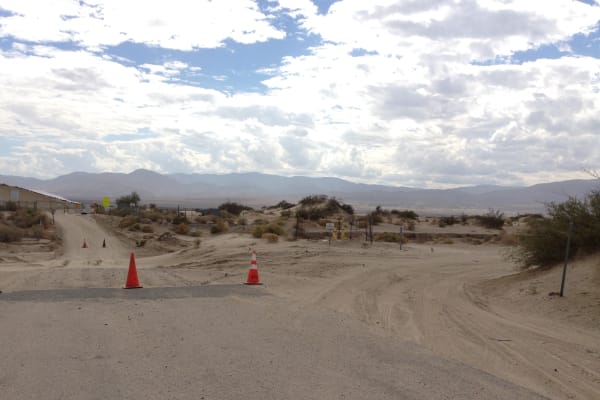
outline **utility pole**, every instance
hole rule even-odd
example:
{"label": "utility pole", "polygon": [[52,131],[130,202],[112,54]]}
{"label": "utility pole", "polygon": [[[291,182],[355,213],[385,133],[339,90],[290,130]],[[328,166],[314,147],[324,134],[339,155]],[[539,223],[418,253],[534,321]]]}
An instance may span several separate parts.
{"label": "utility pole", "polygon": [[573,224],[572,220],[569,221],[568,229],[567,242],[565,254],[564,265],[563,269],[561,285],[560,292],[560,297],[563,297],[565,282],[566,276],[567,266],[569,255],[571,238],[572,234]]}

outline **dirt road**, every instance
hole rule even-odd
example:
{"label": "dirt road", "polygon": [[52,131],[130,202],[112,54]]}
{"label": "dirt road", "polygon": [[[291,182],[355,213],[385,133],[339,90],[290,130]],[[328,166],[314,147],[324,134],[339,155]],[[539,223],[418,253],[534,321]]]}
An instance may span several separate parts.
{"label": "dirt road", "polygon": [[[65,232],[65,254],[49,263],[23,264],[20,269],[0,267],[0,286],[6,290],[0,297],[0,336],[11,345],[1,347],[0,390],[15,399],[49,398],[76,399],[148,397],[154,399],[312,398],[317,399],[533,399],[545,397],[556,399],[594,399],[600,396],[600,331],[574,325],[511,306],[482,283],[513,273],[496,246],[405,246],[402,251],[393,245],[380,244],[365,248],[359,243],[285,242],[274,245],[243,235],[233,234],[204,238],[200,248],[192,247],[158,257],[138,258],[138,270],[144,289],[129,291],[119,289],[125,281],[129,249],[86,216],[65,216],[58,220]],[[249,261],[248,248],[257,248],[262,287],[243,287]],[[88,250],[80,247],[83,234],[88,241]],[[111,247],[101,248],[104,237]]]}

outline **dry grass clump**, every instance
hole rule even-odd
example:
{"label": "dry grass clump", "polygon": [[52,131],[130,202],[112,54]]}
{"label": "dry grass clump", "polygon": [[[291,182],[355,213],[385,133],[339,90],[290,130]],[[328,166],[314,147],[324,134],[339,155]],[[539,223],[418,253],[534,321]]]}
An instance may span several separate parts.
{"label": "dry grass clump", "polygon": [[154,231],[153,227],[150,225],[144,225],[141,227],[141,231],[144,233],[153,233]]}
{"label": "dry grass clump", "polygon": [[174,231],[178,234],[186,235],[189,234],[190,230],[190,226],[188,224],[184,223],[179,223],[181,224],[176,225],[174,229]]}
{"label": "dry grass clump", "polygon": [[50,225],[50,219],[46,214],[34,209],[17,208],[16,211],[9,211],[0,215],[0,242],[6,243],[19,241],[25,237],[40,239],[45,238],[53,240],[54,238],[51,232],[47,231]]}
{"label": "dry grass clump", "polygon": [[266,234],[273,234],[279,236],[283,235],[284,233],[283,228],[278,224],[267,224],[263,225],[259,225],[254,228],[252,233],[253,237],[257,238],[261,238]]}
{"label": "dry grass clump", "polygon": [[406,237],[400,235],[399,233],[395,232],[383,232],[381,233],[375,233],[373,237],[374,241],[388,242],[395,243],[399,243],[402,239],[402,243],[406,243],[408,241]]}
{"label": "dry grass clump", "polygon": [[137,223],[137,217],[133,215],[128,215],[124,217],[123,217],[119,223],[118,227],[124,229],[130,227]]}
{"label": "dry grass clump", "polygon": [[271,233],[265,233],[260,237],[263,239],[268,239],[266,240],[270,243],[277,243],[279,239],[279,236],[275,234]]}
{"label": "dry grass clump", "polygon": [[0,225],[0,241],[5,243],[14,242],[21,240],[24,234],[23,230],[14,226]]}

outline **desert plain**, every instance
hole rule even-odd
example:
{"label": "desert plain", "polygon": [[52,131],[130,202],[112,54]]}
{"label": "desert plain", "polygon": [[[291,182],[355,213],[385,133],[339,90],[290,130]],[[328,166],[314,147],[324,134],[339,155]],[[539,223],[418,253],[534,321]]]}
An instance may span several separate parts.
{"label": "desert plain", "polygon": [[[580,258],[569,264],[564,298],[555,295],[559,289],[562,269],[521,271],[505,257],[509,247],[497,241],[437,240],[399,243],[367,242],[361,237],[343,241],[297,239],[271,243],[240,230],[218,235],[203,232],[199,238],[174,235],[168,243],[140,247],[107,216],[56,213],[56,227],[60,240],[57,245],[38,240],[0,246],[0,398],[5,399],[565,399],[600,399],[600,257]],[[261,285],[245,285],[252,250],[256,251]],[[133,251],[141,289],[123,289]],[[457,227],[444,232],[488,234],[482,227]],[[416,231],[440,230],[427,221],[419,221]]]}

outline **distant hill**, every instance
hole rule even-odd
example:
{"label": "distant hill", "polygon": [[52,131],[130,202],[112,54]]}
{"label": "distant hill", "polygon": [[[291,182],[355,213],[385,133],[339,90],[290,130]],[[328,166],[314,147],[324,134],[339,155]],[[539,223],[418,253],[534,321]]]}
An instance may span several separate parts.
{"label": "distant hill", "polygon": [[214,206],[226,201],[238,201],[254,206],[272,205],[281,200],[296,201],[310,194],[324,194],[338,198],[360,210],[367,210],[379,205],[385,208],[411,209],[425,213],[469,213],[484,212],[490,208],[508,213],[544,212],[546,203],[564,201],[570,196],[581,198],[591,191],[600,189],[600,181],[594,179],[586,180],[573,180],[534,185],[529,187],[506,187],[486,185],[440,190],[354,183],[338,178],[287,177],[257,173],[207,174],[177,174],[165,175],[142,169],[127,173],[90,173],[76,172],[49,180],[12,176],[0,176],[0,183],[4,183],[54,193],[73,200],[88,202],[99,202],[104,195],[114,199],[136,190],[144,203],[155,203],[163,205],[179,205],[187,207],[205,207]]}

